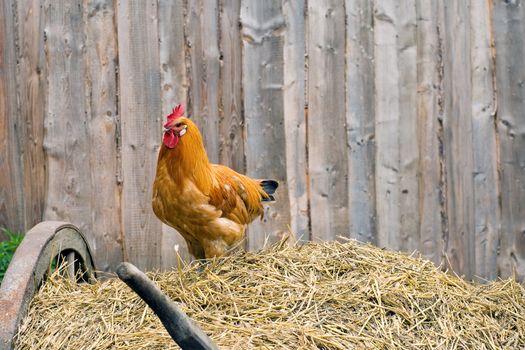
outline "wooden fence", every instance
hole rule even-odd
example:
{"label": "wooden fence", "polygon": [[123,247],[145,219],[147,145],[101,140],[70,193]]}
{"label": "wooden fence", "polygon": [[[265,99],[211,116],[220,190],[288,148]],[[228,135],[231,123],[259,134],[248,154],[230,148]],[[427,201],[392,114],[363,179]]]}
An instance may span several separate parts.
{"label": "wooden fence", "polygon": [[436,263],[443,263],[467,277],[491,279],[516,273],[519,278],[525,278],[525,26],[525,5],[522,1],[340,0],[319,1],[291,0],[4,0],[0,8],[0,226],[23,231],[42,219],[71,220],[89,235],[99,269],[111,270],[123,259],[136,263],[141,269],[168,268],[175,263],[174,244],[183,244],[179,236],[152,215],[150,200],[163,119],[176,103],[185,103],[189,114],[201,128],[211,161],[224,163],[251,176],[277,178],[281,183],[276,204],[268,207],[265,221],[252,224],[246,246],[251,250],[290,231],[300,240],[326,240],[345,235],[395,250],[418,251]]}

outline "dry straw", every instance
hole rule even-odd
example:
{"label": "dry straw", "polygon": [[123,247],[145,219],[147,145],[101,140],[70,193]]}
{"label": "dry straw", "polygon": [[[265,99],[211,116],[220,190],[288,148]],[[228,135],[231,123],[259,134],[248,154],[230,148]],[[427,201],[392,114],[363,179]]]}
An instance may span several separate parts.
{"label": "dry straw", "polygon": [[[224,349],[517,349],[525,348],[525,288],[512,280],[500,281],[483,285],[474,285],[439,270],[431,262],[350,241],[344,243],[332,242],[294,246],[282,244],[258,253],[238,253],[208,263],[201,273],[196,263],[167,273],[149,273],[151,278]],[[78,285],[55,276],[44,285],[34,298],[16,339],[17,349],[177,349],[152,311],[125,285],[116,279],[89,285]]]}

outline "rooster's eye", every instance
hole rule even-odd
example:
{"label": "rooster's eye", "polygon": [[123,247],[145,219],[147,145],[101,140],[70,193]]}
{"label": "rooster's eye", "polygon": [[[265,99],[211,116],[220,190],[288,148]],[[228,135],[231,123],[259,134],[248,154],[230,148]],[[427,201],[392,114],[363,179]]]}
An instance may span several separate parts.
{"label": "rooster's eye", "polygon": [[179,128],[184,124],[180,123],[176,123],[178,124],[175,124],[175,127]]}

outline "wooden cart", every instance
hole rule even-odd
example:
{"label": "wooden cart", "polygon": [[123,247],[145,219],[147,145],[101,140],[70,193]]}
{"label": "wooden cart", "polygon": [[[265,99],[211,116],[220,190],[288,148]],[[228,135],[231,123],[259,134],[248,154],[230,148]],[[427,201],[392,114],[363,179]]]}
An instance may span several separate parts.
{"label": "wooden cart", "polygon": [[[26,314],[31,300],[39,287],[51,271],[51,266],[61,261],[66,262],[66,268],[60,272],[78,283],[85,283],[94,282],[97,276],[94,261],[88,244],[84,236],[76,226],[66,222],[48,221],[38,224],[27,232],[21,244],[18,248],[7,270],[0,289],[0,349],[13,349],[13,339],[22,320]],[[170,300],[165,296],[147,276],[130,263],[122,263],[117,270],[119,277],[129,286],[150,306],[160,319],[176,343],[184,349],[217,349],[214,343]]]}

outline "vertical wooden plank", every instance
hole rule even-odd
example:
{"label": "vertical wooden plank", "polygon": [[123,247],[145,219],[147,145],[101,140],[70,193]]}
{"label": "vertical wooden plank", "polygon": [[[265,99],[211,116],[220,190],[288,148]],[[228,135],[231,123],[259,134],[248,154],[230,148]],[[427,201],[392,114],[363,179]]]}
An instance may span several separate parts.
{"label": "vertical wooden plank", "polygon": [[378,245],[392,249],[410,251],[417,249],[419,245],[419,192],[418,175],[419,155],[417,125],[417,82],[416,17],[415,0],[404,0],[399,2],[377,1],[375,14],[376,24],[375,36],[376,100],[377,169],[376,186],[377,193],[376,201],[378,216]]}
{"label": "vertical wooden plank", "polygon": [[491,20],[492,12],[491,1],[472,1],[470,10],[471,22],[471,36],[472,102],[472,117],[473,169],[474,205],[475,265],[472,270],[474,275],[486,280],[494,280],[497,276],[497,257],[500,221],[499,197],[496,132],[495,116],[496,112],[495,79],[494,74],[492,26]]}
{"label": "vertical wooden plank", "polygon": [[268,237],[271,241],[279,239],[286,230],[289,223],[289,208],[286,178],[285,144],[283,106],[283,35],[285,23],[282,13],[281,2],[276,0],[269,1],[243,0],[241,4],[241,16],[243,43],[243,85],[246,131],[245,146],[247,162],[247,174],[252,177],[259,178],[274,178],[281,183],[276,197],[277,202],[271,204],[265,208],[265,217],[263,221],[256,221],[252,224],[248,237],[248,249],[260,248]]}
{"label": "vertical wooden plank", "polygon": [[122,123],[122,174],[123,178],[122,199],[122,215],[125,244],[125,258],[143,270],[158,268],[160,263],[161,224],[155,217],[151,208],[151,193],[155,172],[162,119],[161,110],[157,8],[157,0],[134,1],[119,1],[117,9],[118,19],[119,67],[120,106],[119,111]]}
{"label": "vertical wooden plank", "polygon": [[211,1],[197,0],[188,0],[187,37],[191,63],[190,68],[190,93],[188,97],[189,114],[199,127],[202,134],[208,156],[211,162],[217,163],[219,159],[219,101],[218,96],[220,67],[218,37],[218,0]]}
{"label": "vertical wooden plank", "polygon": [[399,75],[398,87],[399,95],[399,177],[400,237],[400,248],[405,251],[411,252],[419,248],[419,192],[418,173],[419,157],[417,117],[417,33],[416,0],[402,0],[398,2],[396,30],[397,36],[397,48]]}
{"label": "vertical wooden plank", "polygon": [[91,232],[92,194],[89,144],[85,81],[86,75],[84,50],[85,46],[83,10],[81,0],[73,1],[46,1],[45,9],[46,15],[46,47],[47,87],[48,103],[46,104],[44,148],[47,156],[47,176],[48,188],[44,216],[45,220],[62,220],[72,222],[84,232]]}
{"label": "vertical wooden plank", "polygon": [[400,151],[399,145],[400,125],[400,114],[398,81],[400,81],[399,60],[397,52],[396,28],[397,20],[396,2],[385,0],[376,0],[375,5],[374,17],[375,25],[374,35],[375,47],[375,86],[376,98],[375,102],[376,120],[376,198],[378,234],[377,241],[379,246],[397,250],[401,248],[400,201],[399,181]]}
{"label": "vertical wooden plank", "polygon": [[219,97],[220,127],[220,147],[219,160],[221,164],[227,165],[239,172],[245,172],[245,161],[243,131],[242,88],[242,66],[241,31],[239,26],[240,6],[241,0],[221,0],[219,5],[220,7],[220,55],[221,59],[220,74],[220,93]]}
{"label": "vertical wooden plank", "polygon": [[187,92],[189,85],[185,60],[184,12],[184,0],[159,0],[158,4],[159,48],[159,55],[161,68],[160,73],[162,89],[163,118],[170,113],[175,106],[180,103],[186,106],[187,100]]}
{"label": "vertical wooden plank", "polygon": [[88,241],[95,255],[98,270],[105,271],[115,271],[117,266],[122,260],[120,209],[120,186],[117,141],[118,120],[117,91],[117,38],[114,5],[112,0],[89,0],[86,4],[86,64],[86,89],[88,116],[87,121],[88,137],[91,191],[88,195],[91,206],[91,212],[83,214],[91,219]]}
{"label": "vertical wooden plank", "polygon": [[335,0],[331,1],[308,1],[308,148],[312,239],[333,239],[338,235],[348,235],[348,146],[346,138],[345,93],[345,58],[345,13],[343,1]]}
{"label": "vertical wooden plank", "polygon": [[22,140],[19,131],[23,126],[19,122],[17,107],[16,52],[15,33],[16,29],[15,22],[14,3],[10,0],[2,2],[0,6],[0,42],[0,167],[1,174],[0,179],[0,228],[7,228],[11,230],[24,231],[24,203],[22,177],[22,166],[20,161]]}
{"label": "vertical wooden plank", "polygon": [[349,154],[349,186],[349,228],[351,237],[363,242],[376,242],[375,175],[375,138],[374,65],[373,2],[366,0],[355,1],[347,0],[345,4],[347,20],[346,31],[346,100],[347,136],[350,147]]}
{"label": "vertical wooden plank", "polygon": [[515,273],[517,278],[521,280],[525,279],[525,128],[525,66],[522,61],[525,56],[525,7],[523,2],[511,1],[494,1],[494,24],[496,51],[496,70],[498,98],[497,126],[498,130],[500,159],[501,193],[501,229],[500,252],[498,259],[498,269],[502,277],[508,277]]}
{"label": "vertical wooden plank", "polygon": [[24,211],[22,215],[24,222],[24,232],[42,220],[45,198],[45,161],[43,144],[44,134],[45,95],[44,84],[44,20],[42,8],[43,1],[21,0],[17,2],[18,34],[18,58],[17,73],[19,85],[18,92],[20,119],[20,128],[19,132],[22,154]]}
{"label": "vertical wooden plank", "polygon": [[283,13],[287,29],[284,34],[284,90],[283,94],[284,102],[284,127],[286,131],[286,169],[290,209],[290,225],[291,233],[299,240],[309,240],[310,234],[309,229],[308,206],[306,146],[305,89],[305,15],[305,0],[284,0],[283,5]]}
{"label": "vertical wooden plank", "polygon": [[[177,104],[181,103],[186,106],[187,100],[186,95],[188,87],[188,81],[186,75],[185,52],[184,21],[184,4],[182,0],[159,0],[158,4],[159,28],[159,49],[160,67],[162,110],[162,116],[168,115]],[[166,270],[177,265],[177,259],[175,251],[176,246],[181,257],[186,260],[190,259],[185,241],[179,233],[174,229],[162,223],[161,254],[160,269]],[[159,129],[158,144],[160,149],[161,135]]]}
{"label": "vertical wooden plank", "polygon": [[420,236],[419,250],[423,256],[438,265],[442,263],[443,239],[443,232],[442,217],[444,210],[441,200],[444,188],[441,158],[442,140],[442,126],[440,122],[443,117],[441,89],[442,81],[442,54],[438,26],[439,3],[434,1],[420,1],[416,3],[417,21],[417,74],[418,84],[417,89],[418,139],[420,151],[419,164],[419,206],[418,211],[420,218],[418,231]]}
{"label": "vertical wooden plank", "polygon": [[445,152],[444,157],[447,187],[446,192],[446,203],[448,230],[448,235],[445,247],[452,269],[468,279],[472,278],[475,261],[474,242],[474,217],[473,166],[472,111],[471,100],[472,96],[470,42],[470,1],[452,1],[445,3],[443,14],[444,42],[444,141]]}

